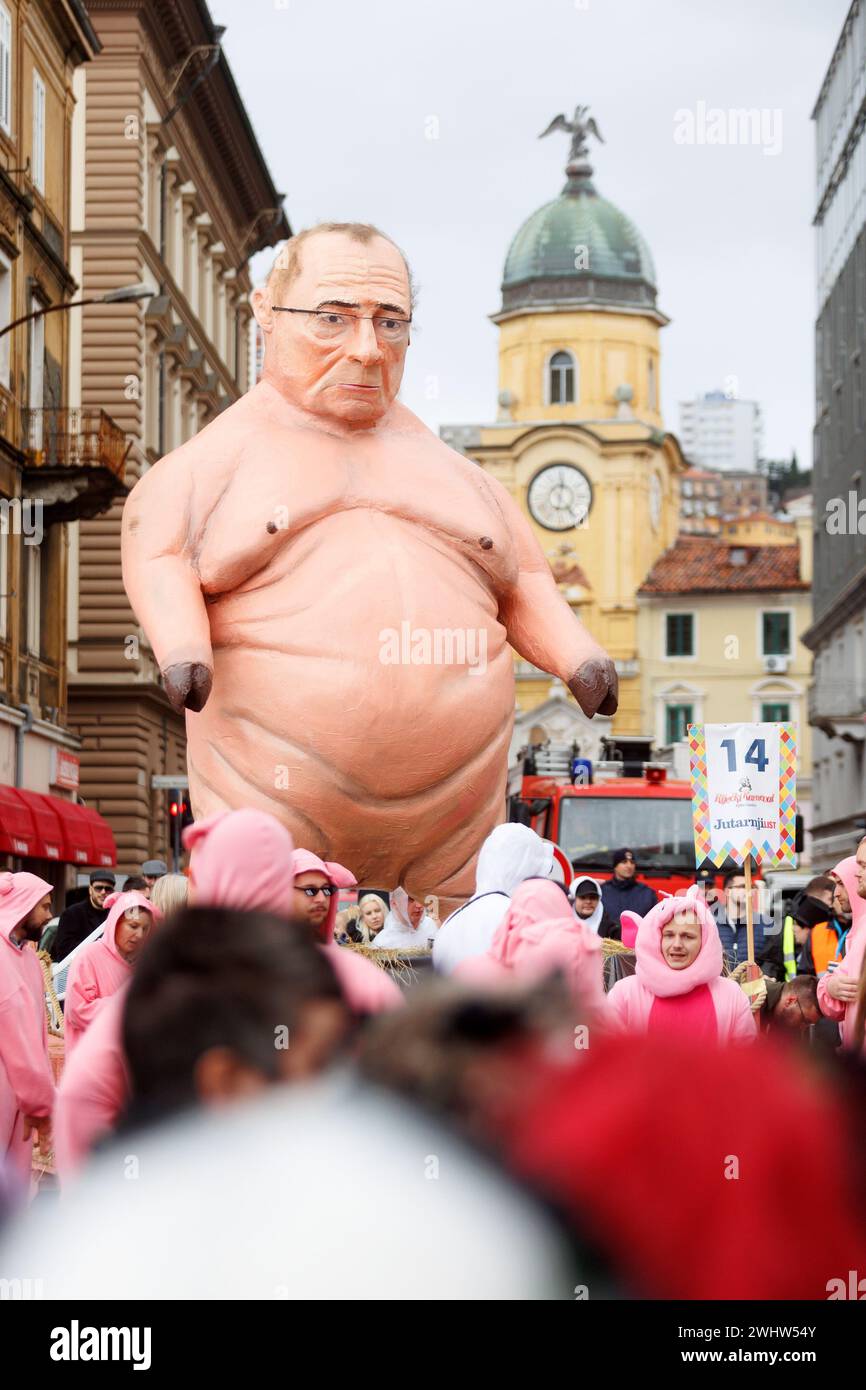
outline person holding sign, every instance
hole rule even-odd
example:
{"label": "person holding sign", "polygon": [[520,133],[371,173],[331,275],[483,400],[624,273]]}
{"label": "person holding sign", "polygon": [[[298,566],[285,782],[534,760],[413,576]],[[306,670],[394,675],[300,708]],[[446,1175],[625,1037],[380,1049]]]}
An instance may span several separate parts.
{"label": "person holding sign", "polygon": [[621,926],[635,930],[636,974],[616,982],[606,999],[615,1024],[623,1032],[647,1034],[658,1032],[671,1033],[725,1043],[753,1041],[757,1031],[748,999],[735,981],[722,977],[722,946],[712,912],[704,900],[699,885],[692,886],[683,897],[665,897],[643,919],[630,912],[623,913]]}

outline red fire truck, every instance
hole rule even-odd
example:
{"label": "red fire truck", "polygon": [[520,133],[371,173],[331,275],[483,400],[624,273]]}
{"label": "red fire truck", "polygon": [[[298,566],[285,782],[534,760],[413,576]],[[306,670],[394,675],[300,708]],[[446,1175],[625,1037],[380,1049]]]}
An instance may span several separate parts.
{"label": "red fire truck", "polygon": [[577,745],[546,744],[526,749],[509,784],[509,819],[526,824],[559,847],[558,859],[568,880],[575,873],[604,879],[612,876],[612,853],[620,847],[633,849],[643,882],[672,893],[695,882],[695,865],[690,784],[671,777],[672,769],[652,760],[649,742],[632,741],[624,748],[604,739],[601,759],[593,764],[579,757]]}

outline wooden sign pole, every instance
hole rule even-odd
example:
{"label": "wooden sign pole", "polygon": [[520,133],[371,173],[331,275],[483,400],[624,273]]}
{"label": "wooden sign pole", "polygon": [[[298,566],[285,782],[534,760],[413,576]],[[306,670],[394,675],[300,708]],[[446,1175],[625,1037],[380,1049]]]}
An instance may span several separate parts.
{"label": "wooden sign pole", "polygon": [[752,902],[752,868],[751,853],[744,858],[744,868],[746,899],[747,960],[751,964],[755,964],[754,947],[754,932]]}

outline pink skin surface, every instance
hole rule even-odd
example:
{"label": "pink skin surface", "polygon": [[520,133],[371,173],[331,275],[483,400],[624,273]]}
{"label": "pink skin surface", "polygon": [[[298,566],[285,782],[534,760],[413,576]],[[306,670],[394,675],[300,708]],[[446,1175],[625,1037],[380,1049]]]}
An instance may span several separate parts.
{"label": "pink skin surface", "polygon": [[[252,296],[266,345],[264,379],[191,440],[159,461],[139,480],[124,509],[123,576],[133,608],[153,647],[175,708],[186,706],[190,792],[195,817],[246,805],[274,813],[301,844],[350,866],[360,881],[456,899],[472,891],[476,850],[503,815],[507,757],[515,704],[511,644],[523,658],[566,681],[588,715],[613,712],[617,703],[613,664],[567,607],[526,519],[503,486],[443,443],[397,400],[407,344],[381,344],[366,320],[341,342],[317,342],[305,315],[274,313],[269,289]],[[300,274],[273,302],[298,309],[350,303],[358,316],[410,308],[408,279],[400,252],[383,238],[363,245],[340,233],[326,233],[302,245]],[[412,634],[460,631],[477,659],[460,663],[383,659],[383,633],[401,633],[405,623]]]}

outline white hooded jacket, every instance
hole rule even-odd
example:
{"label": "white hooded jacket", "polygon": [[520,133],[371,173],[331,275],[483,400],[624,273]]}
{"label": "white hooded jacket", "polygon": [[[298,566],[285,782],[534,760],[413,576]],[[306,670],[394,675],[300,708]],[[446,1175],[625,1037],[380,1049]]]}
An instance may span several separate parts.
{"label": "white hooded jacket", "polygon": [[525,826],[518,824],[504,824],[495,828],[482,845],[478,859],[475,894],[443,922],[433,948],[433,964],[438,971],[449,974],[464,960],[485,954],[489,950],[495,933],[508,907],[511,895],[522,882],[532,877],[551,878],[554,865],[553,845]]}

